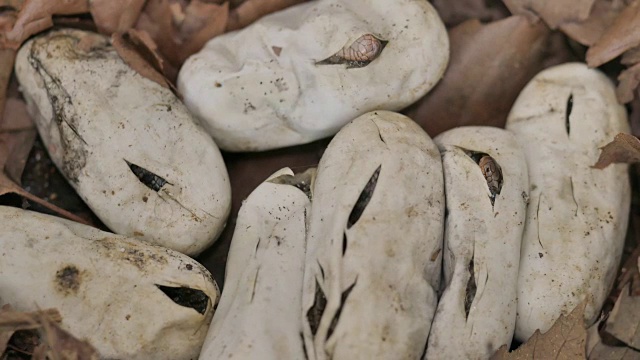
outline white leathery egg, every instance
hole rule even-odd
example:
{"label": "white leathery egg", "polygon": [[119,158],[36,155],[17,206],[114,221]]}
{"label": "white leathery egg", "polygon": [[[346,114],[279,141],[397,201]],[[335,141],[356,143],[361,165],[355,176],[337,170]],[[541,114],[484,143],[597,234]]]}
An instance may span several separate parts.
{"label": "white leathery egg", "polygon": [[439,301],[429,337],[426,359],[487,359],[502,345],[510,345],[515,326],[517,285],[521,242],[525,222],[529,186],[526,161],[523,152],[513,134],[501,129],[490,127],[460,127],[448,131],[433,139],[441,150],[444,172],[447,214],[445,223],[444,254],[444,291]]}
{"label": "white leathery egg", "polygon": [[104,359],[130,359],[135,360],[158,359],[190,360],[197,357],[204,340],[219,297],[219,291],[209,272],[194,260],[173,250],[141,243],[133,239],[101,231],[92,227],[51,216],[0,205],[0,290],[2,301],[21,311],[32,311],[50,308],[58,309],[62,317],[61,326],[75,336],[90,342]]}
{"label": "white leathery egg", "polygon": [[436,304],[441,268],[442,239],[444,204],[442,165],[437,147],[425,132],[412,120],[402,115],[386,111],[374,111],[358,117],[342,129],[331,142],[318,165],[309,222],[302,316],[305,343],[309,359],[417,359],[423,354]]}
{"label": "white leathery egg", "polygon": [[588,325],[595,321],[613,282],[619,263],[627,227],[630,202],[630,187],[626,164],[614,164],[600,171],[591,167],[598,159],[601,147],[611,141],[617,133],[629,131],[625,109],[617,103],[613,84],[605,75],[580,63],[569,63],[550,68],[538,74],[522,91],[509,114],[506,127],[513,132],[524,150],[529,169],[531,191],[523,240],[518,288],[518,313],[516,327],[516,337],[523,342],[538,329],[543,332],[549,329],[560,315],[566,315],[582,301],[586,301],[585,319]]}
{"label": "white leathery egg", "polygon": [[445,27],[430,3],[423,0],[321,0],[307,2],[264,17],[242,30],[218,36],[210,40],[201,51],[188,59],[180,70],[178,86],[189,109],[201,119],[204,126],[222,149],[230,151],[259,151],[306,143],[332,135],[352,119],[371,110],[400,110],[419,99],[436,84],[443,74],[449,58],[449,44]]}
{"label": "white leathery egg", "polygon": [[80,196],[103,222],[116,233],[135,237],[191,255],[196,255],[212,244],[223,229],[230,207],[230,185],[225,165],[216,144],[194,120],[184,105],[170,90],[138,74],[123,61],[105,36],[78,30],[59,30],[40,35],[25,43],[17,54],[15,71],[32,117],[53,161]]}

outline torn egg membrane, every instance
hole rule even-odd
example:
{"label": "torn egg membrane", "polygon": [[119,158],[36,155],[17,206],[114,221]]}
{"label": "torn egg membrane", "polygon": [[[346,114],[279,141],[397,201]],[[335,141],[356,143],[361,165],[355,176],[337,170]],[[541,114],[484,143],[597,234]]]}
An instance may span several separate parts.
{"label": "torn egg membrane", "polygon": [[302,312],[305,343],[309,359],[417,359],[423,354],[436,306],[441,267],[444,203],[443,175],[440,155],[433,141],[414,121],[402,115],[386,111],[374,111],[358,117],[346,126],[335,136],[321,159],[314,184],[308,235]]}
{"label": "torn egg membrane", "polygon": [[508,117],[506,128],[514,134],[524,150],[528,165],[531,189],[522,246],[518,293],[516,338],[525,342],[537,329],[546,332],[561,315],[565,315],[586,299],[585,320],[588,326],[596,320],[617,273],[627,227],[630,202],[630,188],[627,164],[615,164],[601,170],[590,167],[597,162],[601,148],[613,139],[616,134],[629,131],[625,109],[617,103],[613,84],[605,75],[580,63],[570,63],[549,68],[536,75],[519,95]]}
{"label": "torn egg membrane", "polygon": [[289,168],[284,168],[274,174],[254,190],[244,202],[239,212],[236,225],[227,260],[224,291],[200,356],[200,360],[226,359],[230,358],[275,360],[286,359],[304,359],[305,353],[302,335],[302,289],[306,244],[306,225],[310,204],[310,193],[304,192],[312,178],[312,173],[307,172],[295,176]]}
{"label": "torn egg membrane", "polygon": [[258,151],[305,143],[332,135],[353,118],[375,109],[400,110],[422,97],[441,78],[448,62],[449,47],[446,29],[431,5],[425,0],[320,0],[307,2],[264,17],[246,28],[211,39],[201,51],[188,59],[180,70],[178,85],[188,107],[197,116],[222,149],[230,151]]}
{"label": "torn egg membrane", "polygon": [[76,30],[51,31],[28,41],[18,52],[15,68],[30,113],[53,161],[81,197],[101,220],[114,232],[135,237],[191,255],[196,255],[213,243],[223,228],[230,209],[230,186],[227,172],[219,150],[208,134],[194,120],[187,109],[171,91],[138,74],[121,59],[106,37],[93,33]]}
{"label": "torn egg membrane", "polygon": [[[523,152],[512,133],[493,127],[459,127],[441,134],[434,139],[442,154],[445,184],[447,215],[445,225],[443,264],[444,292],[440,298],[429,337],[425,359],[488,359],[503,345],[510,345],[515,327],[517,286],[521,244],[525,221],[529,185],[526,160]],[[495,169],[501,169],[499,178],[485,177],[481,168],[482,159],[491,159]],[[491,186],[497,193],[490,189],[488,182],[497,184]]]}
{"label": "torn egg membrane", "polygon": [[86,340],[97,349],[103,359],[195,359],[199,354],[219,297],[219,291],[209,272],[193,259],[170,249],[141,243],[133,239],[101,231],[95,228],[52,216],[0,205],[0,249],[0,292],[4,303],[19,311],[33,311],[50,308],[58,309],[62,317],[61,327],[75,336]]}

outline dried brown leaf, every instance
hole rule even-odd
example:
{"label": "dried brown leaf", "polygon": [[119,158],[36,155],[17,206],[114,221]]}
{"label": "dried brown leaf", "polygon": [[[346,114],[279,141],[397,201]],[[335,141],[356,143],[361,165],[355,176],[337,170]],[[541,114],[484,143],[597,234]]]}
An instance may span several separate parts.
{"label": "dried brown leaf", "polygon": [[[212,4],[200,1],[191,1],[185,10],[185,19],[178,25],[177,39],[179,39],[180,48],[179,59],[181,64],[191,55],[201,50],[205,43],[210,39],[224,32],[229,19],[229,4],[225,3],[222,5]],[[264,3],[269,1],[262,0]]]}
{"label": "dried brown leaf", "polygon": [[627,285],[620,294],[606,322],[606,331],[629,346],[636,348],[640,348],[640,296],[632,296],[630,285]]}
{"label": "dried brown leaf", "polygon": [[52,15],[71,15],[89,12],[89,0],[26,0],[18,14],[14,27],[6,35],[5,44],[0,43],[0,48],[10,48],[17,49],[23,41],[32,35],[50,28],[53,24]]}
{"label": "dried brown leaf", "polygon": [[46,316],[50,321],[59,322],[63,319],[57,309],[49,309],[31,312],[24,312],[13,310],[10,307],[4,306],[0,312],[0,332],[5,331],[13,331],[35,329],[41,328],[42,324],[40,320],[42,316]]}
{"label": "dried brown leaf", "polygon": [[24,1],[25,0],[0,0],[0,6],[3,7],[12,8],[17,11],[18,10],[20,9]]}
{"label": "dried brown leaf", "polygon": [[586,345],[587,333],[584,322],[584,312],[586,305],[586,301],[574,308],[570,314],[566,316],[561,316],[548,331],[542,334],[537,330],[526,342],[513,352],[509,353],[506,346],[501,347],[492,358],[492,360],[545,360],[549,359],[568,360],[586,359]]}
{"label": "dried brown leaf", "polygon": [[640,359],[640,353],[628,347],[622,346],[613,346],[607,345],[603,342],[598,330],[600,323],[599,321],[587,330],[587,359],[592,360],[635,360]]}
{"label": "dried brown leaf", "polygon": [[620,55],[624,52],[636,46],[640,45],[640,31],[638,31],[638,25],[640,22],[640,1],[634,1],[625,8],[614,21],[612,25],[607,30],[594,45],[589,48],[586,58],[587,64],[592,67],[597,67],[607,62]]}
{"label": "dried brown leaf", "polygon": [[22,338],[19,335],[26,330],[38,329],[41,325],[39,321],[40,316],[45,315],[53,321],[60,322],[62,319],[57,309],[49,309],[41,311],[31,312],[21,312],[13,310],[9,304],[4,304],[0,310],[0,355],[4,353],[11,340],[14,342],[20,339],[14,338],[12,340],[13,335],[17,333],[18,338]]}
{"label": "dried brown leaf", "polygon": [[467,21],[449,31],[451,50],[449,66],[443,78],[432,91],[406,111],[408,115],[422,126],[432,136],[457,126],[476,125],[503,126],[509,111],[519,93],[531,78],[541,70],[547,58],[550,30],[543,23],[531,24],[523,16],[513,16],[493,23],[483,24],[476,20]]}
{"label": "dried brown leaf", "polygon": [[0,354],[4,351],[2,340],[3,342],[6,333],[37,329],[40,333],[42,344],[35,347],[33,354],[33,359],[38,359],[91,360],[95,360],[99,359],[98,353],[88,342],[79,340],[69,333],[61,328],[57,323],[63,319],[57,309],[50,309],[32,312],[24,312],[16,311],[5,305],[0,312],[0,350]]}
{"label": "dried brown leaf", "polygon": [[616,95],[618,102],[624,104],[633,101],[635,94],[636,89],[640,83],[640,63],[638,63],[622,71],[618,77],[619,82],[616,88]]}
{"label": "dried brown leaf", "polygon": [[640,63],[640,46],[638,46],[631,49],[630,49],[624,53],[620,61],[622,65],[632,65],[638,63]]}
{"label": "dried brown leaf", "polygon": [[175,93],[176,90],[171,81],[168,80],[162,72],[165,68],[164,61],[158,53],[156,45],[146,32],[132,29],[123,33],[114,33],[111,37],[111,41],[114,47],[124,62],[141,75],[153,81],[166,88],[172,89]]}
{"label": "dried brown leaf", "polygon": [[[4,329],[6,330],[0,330],[0,356],[6,351],[7,345],[15,331],[16,330],[8,330]],[[9,311],[11,308],[9,304],[4,304],[0,309],[0,317],[2,317],[3,312]]]}
{"label": "dried brown leaf", "polygon": [[599,169],[603,169],[613,163],[631,163],[640,162],[640,140],[631,134],[620,133],[614,137],[613,141],[603,147],[599,159],[593,167]]}
{"label": "dried brown leaf", "polygon": [[0,50],[0,113],[2,117],[0,121],[0,196],[9,193],[14,193],[37,203],[62,216],[74,221],[89,225],[87,221],[67,211],[45,201],[22,189],[17,183],[16,179],[20,177],[26,157],[33,143],[33,130],[29,126],[23,112],[22,104],[15,103],[13,100],[9,101],[9,107],[5,108],[5,104],[7,100],[7,91],[12,67],[15,57],[15,51],[10,49]]}
{"label": "dried brown leaf", "polygon": [[245,27],[261,17],[270,13],[304,2],[309,0],[246,0],[234,9],[233,9],[229,15],[229,20],[225,31],[233,31]]}
{"label": "dried brown leaf", "polygon": [[123,32],[129,30],[136,22],[141,12],[146,0],[91,0],[89,3],[89,10],[96,24],[99,31],[104,34],[109,35],[118,32]]}
{"label": "dried brown leaf", "polygon": [[100,359],[99,353],[90,343],[84,340],[80,340],[61,328],[60,326],[53,322],[46,316],[40,315],[40,321],[42,325],[41,332],[41,336],[43,343],[48,349],[47,353],[50,359],[81,360],[96,360]]}
{"label": "dried brown leaf", "polygon": [[506,17],[510,15],[508,10],[501,1],[471,0],[459,0],[455,1],[447,0],[432,0],[432,4],[447,27],[452,27],[458,25],[463,22],[472,19],[477,19],[483,22],[489,22],[498,20]]}
{"label": "dried brown leaf", "polygon": [[[640,260],[640,247],[638,245],[626,260],[621,269],[618,279],[618,289],[622,291],[626,288],[630,291],[630,295],[635,296],[640,296],[640,273],[638,267],[638,260]],[[633,231],[637,231],[638,224],[633,224],[634,228]],[[637,221],[637,218],[632,217],[631,221]]]}
{"label": "dried brown leaf", "polygon": [[20,185],[20,179],[37,133],[34,125],[26,109],[26,104],[22,99],[14,97],[10,97],[6,99],[3,117],[4,121],[0,121],[0,164],[4,164],[4,170],[9,179]]}
{"label": "dried brown leaf", "polygon": [[3,42],[4,36],[13,26],[17,17],[15,11],[0,12],[0,115],[4,110],[4,103],[7,96],[7,92],[12,72],[16,54],[15,49],[2,49],[1,44]]}
{"label": "dried brown leaf", "polygon": [[536,20],[539,16],[551,29],[556,29],[560,25],[567,22],[572,22],[583,21],[588,18],[595,0],[504,0],[505,4],[514,15],[525,15],[531,20]]}
{"label": "dried brown leaf", "polygon": [[620,13],[626,6],[623,0],[596,0],[589,16],[585,21],[573,21],[560,24],[560,29],[572,39],[584,45],[590,46],[596,43],[610,26],[611,26]]}
{"label": "dried brown leaf", "polygon": [[0,331],[0,356],[6,351],[8,343],[15,332],[16,331],[12,331],[8,330],[10,331]]}
{"label": "dried brown leaf", "polygon": [[201,0],[193,0],[189,2],[174,0],[148,0],[134,28],[147,32],[157,45],[160,53],[175,67],[179,68],[188,57],[201,49],[209,39],[224,32],[227,25],[229,13],[229,4],[225,3],[221,5]]}

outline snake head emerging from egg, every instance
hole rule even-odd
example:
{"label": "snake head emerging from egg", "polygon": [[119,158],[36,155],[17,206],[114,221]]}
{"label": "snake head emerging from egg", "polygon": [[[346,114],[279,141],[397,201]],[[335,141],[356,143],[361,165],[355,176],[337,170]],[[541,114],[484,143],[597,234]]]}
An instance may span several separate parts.
{"label": "snake head emerging from egg", "polygon": [[502,188],[503,181],[501,168],[495,160],[491,156],[487,155],[484,155],[479,159],[478,164],[485,179],[489,188],[491,194],[490,197],[492,204],[494,203],[496,195],[499,194]]}
{"label": "snake head emerging from egg", "polygon": [[326,65],[347,64],[347,68],[358,68],[365,67],[379,56],[389,41],[382,40],[371,34],[364,34],[349,45],[342,48],[338,52],[326,59],[317,62],[316,65]]}

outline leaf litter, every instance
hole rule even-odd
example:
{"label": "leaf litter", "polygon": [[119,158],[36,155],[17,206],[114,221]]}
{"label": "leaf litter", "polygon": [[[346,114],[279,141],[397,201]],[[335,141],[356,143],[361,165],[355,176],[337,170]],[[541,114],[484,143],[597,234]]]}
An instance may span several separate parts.
{"label": "leaf litter", "polygon": [[[445,77],[431,93],[407,112],[433,135],[452,127],[463,125],[484,125],[503,126],[507,113],[520,90],[537,72],[553,64],[585,58],[581,45],[591,46],[586,55],[591,65],[609,62],[617,56],[627,68],[619,76],[618,97],[621,102],[631,101],[637,92],[640,75],[640,47],[634,25],[638,23],[637,2],[628,0],[565,0],[559,1],[505,0],[503,5],[499,1],[483,0],[432,1],[450,28],[452,61]],[[0,192],[16,188],[25,159],[24,149],[31,147],[28,139],[17,140],[12,134],[34,130],[24,126],[20,119],[24,117],[24,102],[18,97],[6,94],[15,50],[24,39],[59,22],[76,26],[92,26],[81,14],[90,13],[98,30],[113,37],[114,44],[123,58],[132,68],[157,82],[170,87],[182,62],[213,36],[241,28],[263,15],[303,1],[299,0],[169,0],[125,1],[33,0],[0,1],[5,10],[0,15],[0,110],[0,114],[11,114],[15,119],[8,123],[4,115],[0,123],[0,140],[10,132],[12,140],[2,143],[0,167],[4,170],[0,175]],[[624,352],[622,359],[631,359],[635,350],[602,342],[598,328],[586,330],[577,315],[581,308],[563,317],[545,334],[538,334],[514,352],[501,354],[507,358],[536,359],[545,354],[571,359],[597,354]],[[310,150],[300,153],[287,149],[262,157],[225,155],[232,179],[239,179],[251,169],[261,169],[260,174],[246,181],[232,181],[235,214],[241,200],[270,173],[284,166],[314,166],[322,150]],[[624,138],[610,147],[602,163],[637,161],[639,148],[632,138]],[[201,257],[209,268],[224,268],[225,242],[220,240],[217,245]],[[637,252],[624,265],[620,281],[626,281],[633,296],[637,270]],[[41,345],[34,354],[43,357],[53,349]],[[52,326],[49,333],[64,338]],[[224,233],[230,233],[233,229],[231,220]],[[632,106],[637,115],[640,106],[634,102]],[[560,30],[568,39],[548,28]],[[509,16],[507,9],[519,16]]]}
{"label": "leaf litter", "polygon": [[636,137],[632,135],[623,133],[619,133],[613,140],[613,141],[604,146],[597,162],[592,166],[597,169],[603,169],[613,163],[633,163],[640,162],[640,140]]}
{"label": "leaf litter", "polygon": [[632,101],[635,96],[635,91],[640,84],[640,58],[636,55],[640,54],[640,33],[637,29],[640,22],[640,0],[547,0],[543,1],[525,0],[504,0],[508,7],[515,14],[524,14],[533,19],[541,19],[553,28],[558,28],[572,39],[586,45],[590,46],[586,54],[586,63],[593,68],[602,65],[628,53],[634,54],[637,56],[627,56],[624,64],[628,66],[620,73],[617,94],[618,102],[625,103]]}
{"label": "leaf litter", "polygon": [[76,338],[58,325],[63,320],[57,309],[50,309],[31,312],[24,312],[13,310],[10,305],[6,304],[0,308],[0,354],[8,354],[12,351],[32,356],[34,360],[56,359],[73,360],[99,360],[99,353],[87,342]]}
{"label": "leaf litter", "polygon": [[[0,174],[0,195],[14,193],[39,204],[58,214],[74,221],[87,224],[87,222],[78,216],[45,201],[22,189],[19,185],[19,179],[24,167],[35,137],[35,128],[31,119],[28,115],[24,101],[19,98],[16,80],[11,77],[16,51],[12,48],[0,48],[0,116]],[[15,11],[11,10],[0,13],[0,34],[4,34],[13,26],[16,19]]]}
{"label": "leaf litter", "polygon": [[631,292],[630,284],[628,284],[621,293],[607,319],[605,328],[607,332],[630,347],[640,350],[640,296],[633,296]]}
{"label": "leaf litter", "polygon": [[504,127],[508,113],[519,93],[533,76],[546,66],[567,61],[571,55],[563,48],[553,53],[548,53],[554,36],[543,23],[531,24],[524,16],[512,16],[485,25],[476,20],[469,20],[449,30],[450,45],[451,51],[449,64],[444,76],[430,93],[409,108],[405,113],[423,127],[433,137],[444,131],[458,126],[481,125]]}
{"label": "leaf litter", "polygon": [[523,344],[513,352],[509,352],[505,344],[492,356],[492,360],[522,360],[529,359],[533,360],[554,359],[582,359],[586,358],[586,343],[587,333],[584,322],[584,312],[586,305],[586,301],[575,307],[568,315],[562,315],[547,332],[542,333],[538,330]]}

